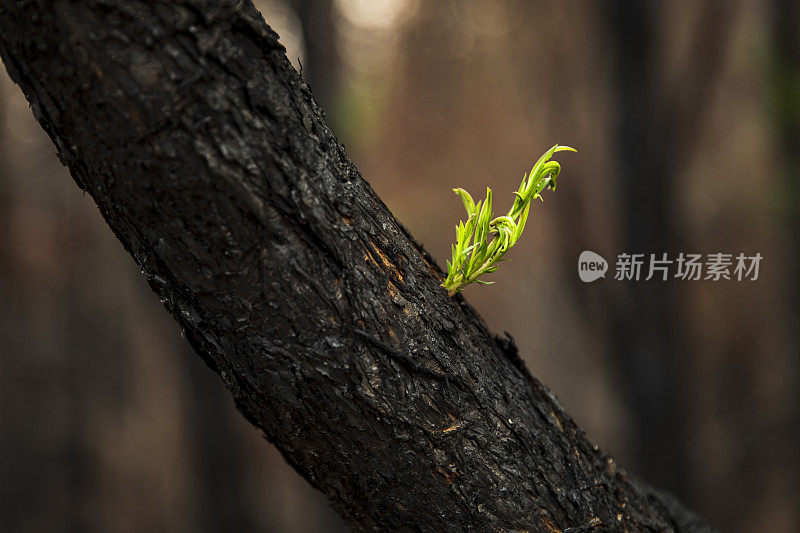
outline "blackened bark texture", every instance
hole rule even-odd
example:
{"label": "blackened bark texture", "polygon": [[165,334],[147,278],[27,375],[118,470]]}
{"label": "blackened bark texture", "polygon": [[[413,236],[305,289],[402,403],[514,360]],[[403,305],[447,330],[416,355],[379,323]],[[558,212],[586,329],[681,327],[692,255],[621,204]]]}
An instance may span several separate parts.
{"label": "blackened bark texture", "polygon": [[525,370],[511,343],[497,340],[461,297],[448,298],[437,266],[403,229],[356,170],[323,121],[308,87],[291,67],[278,40],[249,1],[2,1],[0,6],[0,54],[79,186],[94,198],[102,214],[199,353],[225,383],[243,414],[264,432],[298,471],[329,496],[334,507],[358,530],[490,530],[583,531],[606,528],[614,530],[704,530],[709,527],[674,500],[635,481],[587,439],[548,390]]}

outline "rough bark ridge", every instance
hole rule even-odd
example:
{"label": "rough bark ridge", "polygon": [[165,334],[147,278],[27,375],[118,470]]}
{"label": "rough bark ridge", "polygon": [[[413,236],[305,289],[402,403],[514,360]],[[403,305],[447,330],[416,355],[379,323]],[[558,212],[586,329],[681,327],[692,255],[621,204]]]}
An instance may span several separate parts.
{"label": "rough bark ridge", "polygon": [[623,530],[701,530],[709,527],[673,500],[632,479],[585,437],[550,392],[525,371],[511,344],[498,341],[461,297],[449,298],[439,285],[442,272],[396,221],[348,159],[326,126],[310,90],[285,59],[283,47],[249,1],[1,1],[0,6],[0,53],[12,78],[19,84],[78,185],[93,197],[101,212],[202,357],[221,376],[242,411],[313,485],[326,492],[335,508],[358,530]]}

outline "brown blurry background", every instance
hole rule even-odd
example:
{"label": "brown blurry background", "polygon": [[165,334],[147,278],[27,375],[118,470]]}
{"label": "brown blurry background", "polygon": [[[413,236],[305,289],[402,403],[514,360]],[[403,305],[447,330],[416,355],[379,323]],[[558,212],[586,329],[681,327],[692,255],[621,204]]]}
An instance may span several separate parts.
{"label": "brown blurry background", "polygon": [[[794,1],[576,1],[270,0],[256,3],[314,89],[335,132],[364,175],[401,222],[444,264],[463,206],[450,189],[460,185],[480,197],[489,184],[501,208],[535,159],[555,142],[579,147],[580,153],[559,155],[564,167],[559,189],[533,210],[524,237],[488,287],[470,287],[464,293],[496,332],[512,332],[532,372],[553,390],[588,434],[630,470],[673,493],[724,531],[800,531],[800,31],[800,6]],[[54,156],[55,149],[35,122],[20,91],[4,74],[0,75],[0,528],[4,531],[346,531],[345,525],[238,413],[219,380],[195,356],[87,196],[83,196]],[[759,281],[615,282],[614,259],[620,253],[762,253]],[[584,285],[577,277],[577,257],[585,248],[602,254],[611,264],[606,279]]]}

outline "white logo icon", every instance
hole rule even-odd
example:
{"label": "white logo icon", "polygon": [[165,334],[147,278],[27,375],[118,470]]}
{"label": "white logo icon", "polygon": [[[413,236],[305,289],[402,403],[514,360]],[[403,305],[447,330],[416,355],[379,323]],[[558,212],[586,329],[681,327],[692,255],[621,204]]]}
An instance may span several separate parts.
{"label": "white logo icon", "polygon": [[586,283],[592,282],[600,278],[604,278],[608,268],[608,263],[604,258],[595,252],[586,250],[581,253],[578,260],[578,273],[581,280]]}

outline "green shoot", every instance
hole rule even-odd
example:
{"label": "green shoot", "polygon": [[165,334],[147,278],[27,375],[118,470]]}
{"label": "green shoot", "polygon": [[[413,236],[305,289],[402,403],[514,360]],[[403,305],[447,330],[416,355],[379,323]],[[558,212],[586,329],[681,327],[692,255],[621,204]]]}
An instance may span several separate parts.
{"label": "green shoot", "polygon": [[506,215],[493,218],[492,211],[492,190],[487,187],[486,198],[476,204],[471,195],[465,190],[460,188],[452,189],[461,199],[467,212],[466,222],[460,221],[456,228],[456,243],[451,246],[452,259],[447,261],[447,276],[442,286],[448,290],[451,297],[471,283],[488,284],[494,283],[480,280],[480,276],[497,271],[502,260],[507,251],[516,244],[522,233],[530,210],[532,199],[542,199],[540,194],[548,187],[555,189],[556,179],[561,169],[559,162],[549,160],[558,151],[577,151],[570,147],[556,144],[538,160],[528,175],[524,177],[518,190],[514,192],[515,196],[513,205]]}

